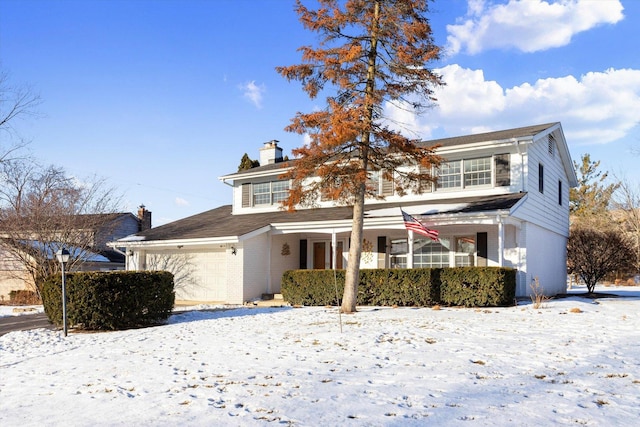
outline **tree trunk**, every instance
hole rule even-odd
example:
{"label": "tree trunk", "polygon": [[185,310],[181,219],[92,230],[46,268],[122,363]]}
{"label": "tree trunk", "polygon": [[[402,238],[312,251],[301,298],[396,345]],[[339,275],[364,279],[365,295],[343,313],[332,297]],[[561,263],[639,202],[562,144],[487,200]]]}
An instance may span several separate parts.
{"label": "tree trunk", "polygon": [[351,244],[349,250],[349,255],[347,268],[345,274],[345,285],[341,309],[342,313],[352,313],[356,312],[357,295],[358,289],[360,264],[362,251],[364,214],[365,184],[361,184],[353,206],[353,214],[351,238]]}
{"label": "tree trunk", "polygon": [[[345,286],[341,310],[345,313],[356,313],[357,294],[359,279],[359,274],[363,240],[364,209],[366,192],[366,182],[361,182],[357,187],[354,197],[352,229],[348,264],[345,276]],[[367,79],[365,91],[365,111],[364,120],[368,123],[361,136],[360,161],[360,166],[363,171],[367,171],[369,162],[369,152],[371,141],[371,131],[373,127],[373,121],[375,100],[374,96],[376,72],[376,65],[380,4],[378,0],[374,2],[374,17],[370,34],[371,45],[368,56]]]}

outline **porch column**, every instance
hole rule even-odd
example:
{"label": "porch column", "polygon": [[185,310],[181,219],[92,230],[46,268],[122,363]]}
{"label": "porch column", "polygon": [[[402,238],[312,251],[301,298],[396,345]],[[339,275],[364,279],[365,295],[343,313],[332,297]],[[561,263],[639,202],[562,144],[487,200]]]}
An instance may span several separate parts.
{"label": "porch column", "polygon": [[414,233],[412,230],[408,230],[408,247],[407,262],[407,266],[408,270],[413,268],[413,263],[414,241]]}
{"label": "porch column", "polygon": [[498,265],[499,267],[503,267],[504,249],[504,227],[501,216],[497,214],[498,234]]}
{"label": "porch column", "polygon": [[336,230],[332,230],[331,239],[332,254],[331,265],[332,269],[334,270],[336,269],[337,261],[337,235],[335,231]]}

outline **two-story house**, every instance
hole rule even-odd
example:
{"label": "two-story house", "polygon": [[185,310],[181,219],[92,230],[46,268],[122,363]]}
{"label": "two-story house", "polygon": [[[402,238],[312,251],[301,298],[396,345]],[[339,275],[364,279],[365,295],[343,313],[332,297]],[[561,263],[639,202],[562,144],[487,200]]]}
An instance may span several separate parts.
{"label": "two-story house", "polygon": [[[478,266],[505,266],[517,269],[517,296],[531,294],[530,286],[536,277],[548,295],[566,292],[566,245],[569,233],[569,189],[578,183],[560,122],[547,124],[423,142],[427,146],[439,145],[436,152],[446,160],[435,172],[438,179],[428,192],[397,196],[392,185],[374,174],[371,178],[385,199],[367,201],[364,225],[364,242],[361,268],[404,268]],[[328,202],[319,201],[319,207],[291,212],[282,211],[278,203],[287,196],[289,182],[279,177],[293,163],[282,161],[282,150],[274,140],[260,148],[260,167],[222,176],[218,179],[233,188],[233,203],[130,236],[113,244],[127,249],[127,269],[157,269],[159,259],[180,261],[184,273],[177,282],[177,300],[240,303],[260,298],[262,294],[279,293],[282,273],[289,269],[342,269],[347,265],[352,212],[350,207],[337,207]],[[400,208],[439,232],[438,242],[406,230]]]}

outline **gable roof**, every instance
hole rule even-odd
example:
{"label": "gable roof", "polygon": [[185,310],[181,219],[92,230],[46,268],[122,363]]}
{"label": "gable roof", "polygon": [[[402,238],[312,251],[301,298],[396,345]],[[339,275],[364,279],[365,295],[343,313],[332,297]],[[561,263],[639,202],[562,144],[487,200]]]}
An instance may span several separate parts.
{"label": "gable roof", "polygon": [[46,219],[48,224],[47,229],[53,230],[72,227],[80,230],[89,229],[96,229],[123,218],[132,218],[136,221],[140,221],[137,217],[131,213],[125,212],[116,212],[112,213],[84,214],[66,215],[55,217],[36,218],[32,217],[23,217],[27,220],[20,223],[13,221],[0,221],[0,231],[13,231],[11,232],[29,231],[33,223],[29,221]]}
{"label": "gable roof", "polygon": [[[430,147],[436,145],[443,147],[451,147],[482,142],[503,141],[514,139],[530,138],[551,128],[559,125],[559,122],[541,124],[496,131],[431,140],[422,141],[419,145],[423,147]],[[281,169],[283,170],[291,166],[295,159],[288,161],[264,165],[234,173],[225,175],[219,178],[224,181],[236,177],[254,175],[260,175]]]}
{"label": "gable roof", "polygon": [[533,137],[546,130],[559,124],[559,122],[542,124],[497,131],[488,132],[433,140],[424,141],[419,145],[427,147],[435,145],[439,145],[445,147],[470,144],[481,142],[501,141]]}
{"label": "gable roof", "polygon": [[[118,243],[197,239],[232,237],[239,237],[258,230],[266,226],[287,223],[307,224],[316,222],[352,220],[352,208],[348,206],[342,207],[305,209],[292,212],[281,211],[238,215],[232,215],[232,205],[226,205],[202,213],[144,231],[117,241]],[[437,212],[430,211],[421,214],[428,215],[455,213],[481,213],[509,209],[524,197],[525,193],[515,193],[495,196],[469,197],[435,200],[427,202],[423,201],[399,203],[383,203],[368,205],[364,208],[372,215],[365,214],[365,222],[367,217],[380,216],[396,216],[401,219],[399,210],[392,214],[377,215],[373,212],[383,212],[392,208],[414,208],[423,211],[425,206],[438,206]]]}

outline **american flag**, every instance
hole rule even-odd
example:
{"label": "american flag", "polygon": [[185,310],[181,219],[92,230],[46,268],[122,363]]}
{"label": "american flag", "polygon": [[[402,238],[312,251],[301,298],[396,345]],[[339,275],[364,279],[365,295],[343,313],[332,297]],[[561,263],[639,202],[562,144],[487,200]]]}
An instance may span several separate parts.
{"label": "american flag", "polygon": [[407,230],[411,230],[415,233],[431,238],[433,240],[437,241],[439,233],[438,231],[427,228],[415,218],[401,209],[405,226]]}

